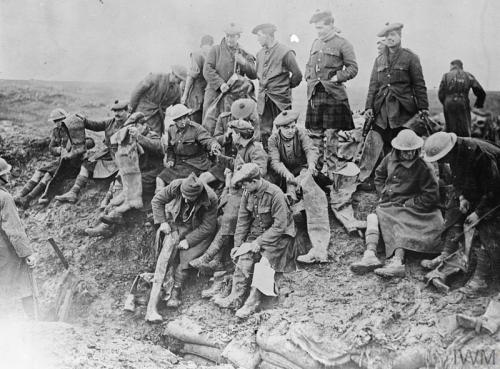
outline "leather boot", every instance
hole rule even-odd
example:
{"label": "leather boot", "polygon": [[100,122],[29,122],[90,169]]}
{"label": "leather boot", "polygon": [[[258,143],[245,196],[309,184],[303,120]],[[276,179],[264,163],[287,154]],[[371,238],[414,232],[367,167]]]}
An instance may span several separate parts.
{"label": "leather boot", "polygon": [[212,284],[208,289],[202,290],[201,294],[202,298],[210,298],[216,296],[223,288],[226,283],[225,282],[226,272],[224,271],[220,271],[222,272],[218,272],[214,273],[213,279],[213,283]]}
{"label": "leather boot", "polygon": [[486,332],[492,335],[496,333],[500,325],[500,301],[492,300],[489,304],[485,312],[482,316],[478,317],[471,317],[464,314],[458,314],[456,317],[458,325],[465,328],[474,329],[479,333],[481,331]]}
{"label": "leather boot", "polygon": [[249,295],[245,303],[241,308],[236,311],[235,316],[241,319],[243,319],[248,317],[256,312],[261,302],[262,294],[256,287],[252,287]]}
{"label": "leather boot", "polygon": [[446,257],[447,256],[442,254],[432,259],[425,259],[420,262],[422,263],[420,263],[423,268],[431,270],[435,269]]}
{"label": "leather boot", "polygon": [[55,196],[55,199],[61,202],[65,202],[74,203],[78,200],[78,196],[80,191],[85,185],[88,181],[88,178],[84,176],[78,175],[73,186],[72,187],[68,192],[62,195]]}
{"label": "leather boot", "polygon": [[114,234],[114,226],[109,225],[104,223],[100,223],[94,227],[90,227],[85,229],[85,232],[88,236],[93,237],[97,237],[101,236],[105,238],[110,237]]}
{"label": "leather boot", "polygon": [[123,214],[117,211],[116,207],[108,213],[102,213],[99,218],[100,221],[107,224],[124,224],[124,221]]}
{"label": "leather boot", "polygon": [[176,287],[174,286],[172,290],[171,295],[168,301],[167,300],[166,306],[170,308],[177,308],[182,304],[181,297],[181,289],[180,287]]}
{"label": "leather boot", "polygon": [[379,275],[379,276],[391,278],[392,277],[405,277],[405,266],[402,262],[400,258],[394,256],[384,267],[380,268],[374,270],[375,274]]}
{"label": "leather boot", "polygon": [[19,199],[19,206],[20,206],[24,209],[28,208],[30,204],[31,201],[37,196],[43,193],[45,189],[46,185],[46,183],[42,181],[37,184],[29,194]]}
{"label": "leather boot", "polygon": [[222,308],[233,308],[238,309],[242,305],[248,282],[248,280],[238,267],[233,274],[232,282],[232,286],[230,294],[226,297],[218,296],[214,297],[213,300],[215,304]]}
{"label": "leather boot", "polygon": [[466,284],[466,285],[460,288],[459,291],[467,295],[474,295],[488,288],[487,280],[490,275],[490,261],[487,253],[485,249],[481,248],[476,250],[477,258],[477,264],[473,276]]}
{"label": "leather boot", "polygon": [[30,179],[23,187],[18,195],[14,197],[14,201],[16,205],[21,207],[23,203],[21,200],[20,202],[20,200],[31,192],[35,187],[38,183],[38,182],[32,179]]}
{"label": "leather boot", "polygon": [[[383,263],[378,259],[374,250],[370,246],[364,253],[362,259],[358,261],[351,264],[350,267],[351,271],[356,274],[361,275],[374,271],[374,270],[382,267]],[[376,251],[376,245],[374,245],[375,249]]]}
{"label": "leather boot", "polygon": [[432,270],[439,266],[440,263],[447,257],[455,252],[458,248],[459,244],[457,239],[462,233],[461,227],[453,226],[446,231],[445,239],[444,242],[442,254],[431,260],[422,260],[421,265],[423,268]]}

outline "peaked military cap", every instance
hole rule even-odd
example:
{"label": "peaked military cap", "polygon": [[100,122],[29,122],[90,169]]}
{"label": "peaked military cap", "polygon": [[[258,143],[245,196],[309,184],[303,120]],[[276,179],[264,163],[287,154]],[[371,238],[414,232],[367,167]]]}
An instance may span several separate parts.
{"label": "peaked military cap", "polygon": [[225,27],[223,31],[228,35],[231,35],[240,34],[243,32],[242,27],[233,22],[231,22]]}
{"label": "peaked military cap", "polygon": [[291,123],[296,121],[299,117],[300,113],[296,111],[292,110],[286,110],[282,112],[275,118],[274,123],[276,127],[287,125]]}
{"label": "peaked military cap", "polygon": [[252,124],[242,119],[237,119],[239,120],[234,120],[229,122],[228,126],[233,129],[237,131],[244,132],[253,132],[254,128]]}
{"label": "peaked military cap", "polygon": [[244,119],[249,117],[255,109],[256,105],[255,101],[251,99],[245,98],[243,99],[239,99],[233,102],[231,106],[231,113],[235,119]]}
{"label": "peaked military cap", "polygon": [[404,25],[401,23],[386,23],[385,27],[376,35],[379,37],[384,37],[390,32],[394,30],[399,31],[403,28]]}
{"label": "peaked military cap", "polygon": [[328,19],[332,19],[333,21],[333,16],[330,10],[323,10],[317,9],[310,19],[309,23],[315,23],[321,21],[327,20]]}
{"label": "peaked military cap", "polygon": [[258,25],[257,26],[253,28],[252,33],[255,34],[256,34],[261,30],[265,33],[274,33],[277,29],[277,27],[273,24],[269,23],[266,23]]}
{"label": "peaked military cap", "polygon": [[127,110],[128,108],[128,102],[124,101],[122,102],[118,100],[115,100],[114,103],[111,108],[112,111],[123,110]]}

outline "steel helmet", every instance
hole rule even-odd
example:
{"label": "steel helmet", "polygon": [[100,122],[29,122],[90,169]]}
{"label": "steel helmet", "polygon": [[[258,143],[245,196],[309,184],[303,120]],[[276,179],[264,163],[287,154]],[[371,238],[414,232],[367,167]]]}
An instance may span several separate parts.
{"label": "steel helmet", "polygon": [[424,160],[428,162],[434,162],[444,157],[451,151],[455,144],[457,140],[457,135],[452,132],[437,132],[430,136],[426,141],[423,148],[424,152]]}
{"label": "steel helmet", "polygon": [[181,65],[174,65],[170,68],[172,68],[172,73],[177,77],[183,81],[184,81],[187,79],[187,75],[188,73],[187,68]]}
{"label": "steel helmet", "polygon": [[405,129],[400,131],[396,137],[391,141],[391,144],[395,149],[403,151],[415,150],[421,148],[424,142],[422,138],[417,135],[413,130],[409,129]]}
{"label": "steel helmet", "polygon": [[4,175],[8,173],[10,173],[11,169],[12,169],[11,165],[9,165],[5,159],[1,158],[0,159],[0,176]]}
{"label": "steel helmet", "polygon": [[58,120],[62,120],[66,118],[68,114],[66,111],[61,108],[56,108],[51,111],[49,115],[48,121],[54,122]]}
{"label": "steel helmet", "polygon": [[166,116],[174,121],[180,118],[190,114],[193,110],[188,108],[184,105],[182,104],[177,104],[167,108],[166,112]]}

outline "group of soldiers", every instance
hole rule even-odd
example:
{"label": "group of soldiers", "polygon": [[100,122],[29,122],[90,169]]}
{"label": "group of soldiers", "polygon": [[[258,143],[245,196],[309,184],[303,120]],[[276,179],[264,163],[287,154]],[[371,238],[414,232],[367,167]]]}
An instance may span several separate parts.
{"label": "group of soldiers", "polygon": [[[482,107],[486,93],[458,59],[453,61],[440,86],[439,97],[443,104],[446,122],[444,132],[433,132],[428,123],[428,93],[418,55],[401,45],[403,23],[386,24],[378,35],[378,55],[373,66],[365,108],[366,132],[357,166],[339,155],[341,142],[355,127],[344,82],[357,77],[358,67],[353,46],[335,26],[331,11],[316,11],[309,21],[317,32],[304,73],[307,84],[307,108],[304,128],[298,127],[299,112],[292,107],[292,91],[304,78],[291,49],[275,39],[276,25],[265,23],[252,29],[262,47],[255,58],[238,44],[243,29],[233,22],[224,29],[225,36],[217,46],[211,36],[202,37],[200,49],[190,54],[190,67],[174,66],[169,74],[149,74],[133,91],[129,103],[116,101],[112,107],[114,118],[97,121],[56,108],[48,119],[55,124],[49,150],[62,159],[38,170],[13,200],[24,209],[42,192],[38,203],[47,203],[52,197],[49,184],[59,173],[78,172],[75,183],[67,193],[53,197],[59,202],[75,203],[89,178],[113,178],[95,226],[85,230],[89,236],[112,236],[128,210],[144,208],[144,202],[151,201],[154,225],[175,249],[175,257],[168,257],[174,285],[167,295],[167,306],[175,308],[181,304],[181,290],[191,268],[214,271],[214,285],[202,293],[223,308],[234,308],[241,319],[257,311],[263,296],[279,293],[275,282],[283,272],[294,269],[296,261],[312,263],[328,261],[329,223],[317,237],[322,221],[313,215],[326,209],[323,201],[306,202],[306,218],[317,221],[308,223],[312,248],[301,249],[296,241],[298,203],[317,188],[330,193],[330,203],[335,202],[343,183],[339,176],[356,177],[358,190],[377,188],[381,201],[366,221],[366,250],[361,260],[350,265],[356,275],[373,271],[383,277],[404,277],[406,250],[440,255],[421,264],[432,271],[427,277],[439,290],[448,291],[446,281],[465,235],[477,228],[481,245],[474,248],[478,260],[474,275],[461,291],[470,294],[485,288],[492,272],[491,263],[500,257],[496,236],[500,198],[499,147],[470,136],[470,88],[477,96],[475,107]],[[89,155],[93,142],[85,136],[85,130],[104,131],[104,148]],[[162,320],[156,308],[158,300],[152,293],[149,320]],[[230,276],[231,290],[221,289],[221,275]],[[385,245],[385,265],[377,255],[380,246]],[[426,129],[418,130],[408,123],[417,119]],[[442,211],[443,193],[446,198],[446,209]],[[257,94],[252,79],[259,81]],[[326,195],[316,192],[318,200]]]}

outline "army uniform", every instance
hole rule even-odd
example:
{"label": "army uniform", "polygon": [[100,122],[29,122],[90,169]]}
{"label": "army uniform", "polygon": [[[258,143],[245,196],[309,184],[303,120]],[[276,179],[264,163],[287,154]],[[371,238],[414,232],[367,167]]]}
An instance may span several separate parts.
{"label": "army uniform", "polygon": [[477,98],[473,107],[479,108],[483,107],[486,96],[485,92],[473,75],[465,71],[458,65],[452,63],[452,70],[443,75],[439,88],[438,95],[439,99],[443,106],[446,124],[445,130],[448,132],[453,132],[462,137],[471,137],[471,117],[469,97],[469,92],[471,88]]}

